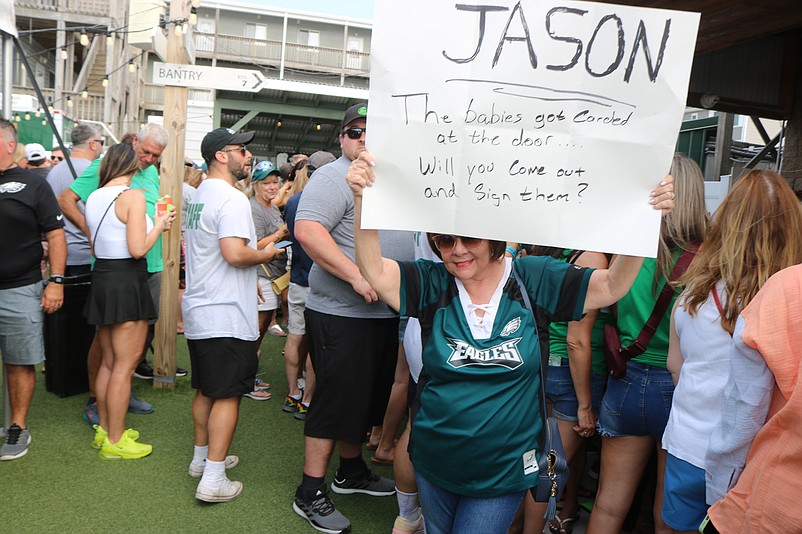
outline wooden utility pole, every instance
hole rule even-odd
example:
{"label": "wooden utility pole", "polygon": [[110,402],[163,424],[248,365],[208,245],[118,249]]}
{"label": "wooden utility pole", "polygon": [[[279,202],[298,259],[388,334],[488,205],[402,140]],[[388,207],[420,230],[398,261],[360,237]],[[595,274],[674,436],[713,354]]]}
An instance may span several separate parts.
{"label": "wooden utility pole", "polygon": [[[159,319],[156,325],[154,344],[154,388],[175,388],[177,311],[178,301],[178,281],[180,250],[180,221],[184,164],[187,106],[188,89],[182,87],[166,86],[164,92],[164,118],[163,125],[170,135],[168,144],[161,157],[160,178],[161,182],[160,195],[170,195],[177,212],[177,216],[170,231],[163,234],[163,257],[164,269],[162,274]],[[177,64],[188,64],[188,56],[184,43],[184,34],[177,35],[175,31],[176,22],[167,25],[168,37],[167,62]],[[169,17],[170,21],[180,21],[188,18],[190,13],[190,0],[172,0],[170,4]]]}

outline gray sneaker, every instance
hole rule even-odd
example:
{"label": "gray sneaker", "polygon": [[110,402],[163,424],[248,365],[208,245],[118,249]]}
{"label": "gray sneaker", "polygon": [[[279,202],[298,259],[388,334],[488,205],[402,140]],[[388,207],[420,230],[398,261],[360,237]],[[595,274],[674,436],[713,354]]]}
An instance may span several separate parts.
{"label": "gray sneaker", "polygon": [[370,470],[366,470],[364,474],[358,477],[340,477],[339,469],[335,474],[334,480],[332,484],[332,491],[339,494],[353,494],[358,493],[376,496],[390,496],[395,494],[395,486],[394,481],[374,474]]}
{"label": "gray sneaker", "polygon": [[329,499],[325,483],[313,492],[304,492],[298,486],[293,504],[293,510],[300,516],[306,519],[312,527],[321,532],[332,534],[339,534],[351,532],[351,525],[348,519],[335,509],[333,502]]}
{"label": "gray sneaker", "polygon": [[0,460],[13,460],[24,456],[28,451],[28,447],[31,442],[31,437],[28,429],[22,429],[16,424],[12,424],[6,431],[4,443],[0,448]]}
{"label": "gray sneaker", "polygon": [[154,410],[153,406],[147,402],[139,399],[132,392],[129,403],[128,412],[134,414],[148,414],[153,412]]}

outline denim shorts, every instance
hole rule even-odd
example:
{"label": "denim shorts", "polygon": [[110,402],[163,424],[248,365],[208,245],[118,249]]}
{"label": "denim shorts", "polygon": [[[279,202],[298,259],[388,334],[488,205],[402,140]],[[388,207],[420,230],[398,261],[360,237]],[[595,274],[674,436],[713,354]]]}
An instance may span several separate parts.
{"label": "denim shorts", "polygon": [[[552,414],[556,419],[573,422],[577,421],[578,402],[571,375],[568,359],[562,359],[561,364],[548,367],[546,389],[547,402],[552,404]],[[598,418],[601,401],[607,385],[607,377],[591,371],[591,393],[592,408],[596,417]]]}
{"label": "denim shorts", "polygon": [[3,363],[15,365],[34,365],[44,361],[45,356],[43,326],[45,314],[41,307],[41,301],[44,288],[44,283],[40,281],[29,285],[8,289],[0,290],[0,351]]}
{"label": "denim shorts", "polygon": [[680,531],[696,531],[707,514],[705,470],[667,453],[664,482],[663,503],[661,515],[666,524],[673,529]]}
{"label": "denim shorts", "polygon": [[674,386],[670,373],[666,369],[628,361],[626,375],[619,379],[609,377],[606,391],[602,401],[598,424],[600,434],[607,437],[628,436],[651,436],[660,444],[669,415],[672,402]]}

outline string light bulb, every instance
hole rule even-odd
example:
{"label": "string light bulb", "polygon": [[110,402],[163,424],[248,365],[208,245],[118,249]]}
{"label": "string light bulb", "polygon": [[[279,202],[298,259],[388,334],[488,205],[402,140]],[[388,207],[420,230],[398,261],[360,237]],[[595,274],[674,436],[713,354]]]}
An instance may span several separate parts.
{"label": "string light bulb", "polygon": [[40,117],[42,112],[41,108],[38,108],[35,113],[35,117]]}
{"label": "string light bulb", "polygon": [[47,123],[46,119],[42,119],[42,125],[45,126],[47,125]]}
{"label": "string light bulb", "polygon": [[114,38],[111,32],[109,31],[107,31],[106,36],[106,40],[107,46],[111,47],[114,43]]}
{"label": "string light bulb", "polygon": [[105,76],[102,81],[101,83],[102,87],[106,88],[109,84],[109,80],[108,76]]}
{"label": "string light bulb", "polygon": [[84,47],[88,47],[90,41],[88,35],[85,30],[82,30],[80,37],[80,44],[84,46]]}
{"label": "string light bulb", "polygon": [[84,99],[87,99],[89,95],[87,87],[85,87],[81,93],[81,97]]}
{"label": "string light bulb", "polygon": [[282,127],[283,123],[280,119],[278,122],[277,120],[277,127]]}
{"label": "string light bulb", "polygon": [[317,123],[315,127],[316,131],[320,131],[322,127],[320,123]]}
{"label": "string light bulb", "polygon": [[68,108],[71,108],[73,106],[73,102],[71,98],[71,97],[68,96],[67,99],[67,104]]}
{"label": "string light bulb", "polygon": [[61,50],[61,58],[62,60],[66,60],[68,57],[66,46]]}
{"label": "string light bulb", "polygon": [[128,66],[128,70],[130,73],[134,73],[136,70],[136,66],[134,63],[133,59],[132,58],[129,62]]}
{"label": "string light bulb", "polygon": [[183,32],[183,30],[182,25],[178,23],[174,23],[174,32],[176,36],[181,36]]}
{"label": "string light bulb", "polygon": [[25,120],[28,121],[29,121],[31,117],[29,112],[26,112],[25,115]]}
{"label": "string light bulb", "polygon": [[15,115],[14,119],[17,123],[21,122],[21,118],[19,114]]}
{"label": "string light bulb", "polygon": [[191,0],[191,6],[195,8],[197,8],[200,6],[201,2],[201,0]]}
{"label": "string light bulb", "polygon": [[50,113],[52,113],[54,109],[52,100],[50,100],[50,102],[48,104],[48,109]]}
{"label": "string light bulb", "polygon": [[198,16],[197,15],[197,8],[193,6],[190,11],[189,20],[190,25],[195,26],[197,23]]}

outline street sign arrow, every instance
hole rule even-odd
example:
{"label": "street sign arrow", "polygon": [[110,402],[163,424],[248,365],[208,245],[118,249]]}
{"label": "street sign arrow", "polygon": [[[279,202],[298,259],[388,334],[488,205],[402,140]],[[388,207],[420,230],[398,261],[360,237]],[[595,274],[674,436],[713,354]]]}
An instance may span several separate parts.
{"label": "street sign arrow", "polygon": [[258,92],[266,84],[266,79],[260,71],[254,70],[192,65],[174,64],[154,62],[152,84],[196,88],[202,88],[249,92]]}

